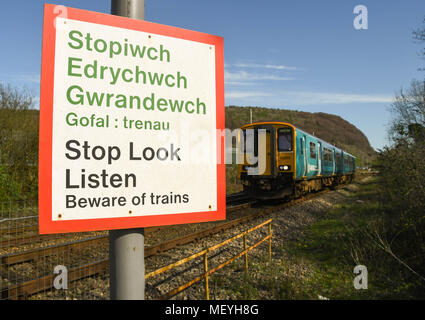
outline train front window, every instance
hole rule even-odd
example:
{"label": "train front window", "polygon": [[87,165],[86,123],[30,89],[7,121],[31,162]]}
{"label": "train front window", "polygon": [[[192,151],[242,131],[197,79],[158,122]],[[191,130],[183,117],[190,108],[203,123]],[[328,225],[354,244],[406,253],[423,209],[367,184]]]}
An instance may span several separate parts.
{"label": "train front window", "polygon": [[256,128],[252,129],[243,129],[242,131],[243,135],[242,140],[242,152],[247,153],[251,153],[255,156],[258,156],[259,143],[261,143],[262,139],[268,139],[266,135],[267,133],[270,137],[270,130],[266,129],[259,128]]}
{"label": "train front window", "polygon": [[290,128],[280,128],[278,131],[278,151],[282,152],[285,151],[292,151],[292,129]]}

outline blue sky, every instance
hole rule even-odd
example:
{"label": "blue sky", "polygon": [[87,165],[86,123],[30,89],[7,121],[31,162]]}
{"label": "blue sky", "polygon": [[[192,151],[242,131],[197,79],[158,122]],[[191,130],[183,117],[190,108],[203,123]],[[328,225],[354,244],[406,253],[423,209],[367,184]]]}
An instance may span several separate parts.
{"label": "blue sky", "polygon": [[[328,1],[302,0],[298,1],[204,0],[146,0],[145,20],[222,36],[224,40],[225,78],[225,105],[257,106],[292,109],[313,112],[325,112],[340,115],[365,133],[374,148],[381,148],[387,143],[386,127],[390,118],[388,108],[396,92],[409,86],[411,79],[424,79],[425,72],[418,70],[425,62],[419,55],[422,46],[412,40],[412,30],[425,26],[422,22],[425,17],[425,0],[388,1],[368,0],[359,1],[343,0]],[[45,1],[33,0],[21,1],[3,1],[0,13],[0,32],[2,40],[0,54],[0,82],[20,87],[24,86],[38,96],[40,72],[43,5]],[[77,0],[59,1],[51,3],[106,13],[110,12],[110,0]],[[368,10],[368,30],[357,30],[352,26],[355,15],[352,10],[358,5],[365,5]]]}

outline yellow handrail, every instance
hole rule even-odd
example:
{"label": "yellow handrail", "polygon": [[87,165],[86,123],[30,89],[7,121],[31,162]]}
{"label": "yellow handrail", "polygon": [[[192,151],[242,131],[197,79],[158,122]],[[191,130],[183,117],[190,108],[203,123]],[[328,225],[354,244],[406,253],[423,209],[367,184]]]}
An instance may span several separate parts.
{"label": "yellow handrail", "polygon": [[[197,282],[205,278],[205,296],[208,301],[209,299],[209,295],[208,276],[232,262],[243,255],[245,255],[245,267],[247,273],[248,265],[248,252],[252,250],[265,241],[269,239],[269,260],[271,260],[271,241],[272,233],[271,226],[272,218],[262,223],[239,234],[220,243],[169,265],[146,274],[145,278],[148,279],[188,262],[201,256],[204,256],[204,274],[201,275],[166,294],[162,295],[159,299],[167,299],[182,291]],[[212,269],[208,269],[208,260],[207,256],[209,252],[213,251],[241,237],[244,237],[244,250],[220,265]],[[247,234],[256,230],[267,224],[269,225],[269,234],[255,244],[247,248],[246,247],[246,236]]]}

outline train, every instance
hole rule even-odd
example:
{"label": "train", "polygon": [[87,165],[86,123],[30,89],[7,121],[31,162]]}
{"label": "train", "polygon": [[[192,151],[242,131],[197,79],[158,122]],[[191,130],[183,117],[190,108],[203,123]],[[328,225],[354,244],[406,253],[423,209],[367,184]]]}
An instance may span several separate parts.
{"label": "train", "polygon": [[249,123],[240,128],[237,140],[237,149],[241,158],[238,162],[238,177],[242,183],[244,192],[257,199],[273,199],[289,197],[297,198],[309,193],[321,190],[325,187],[334,187],[338,185],[351,182],[354,178],[356,167],[356,157],[333,145],[286,122],[272,121]]}

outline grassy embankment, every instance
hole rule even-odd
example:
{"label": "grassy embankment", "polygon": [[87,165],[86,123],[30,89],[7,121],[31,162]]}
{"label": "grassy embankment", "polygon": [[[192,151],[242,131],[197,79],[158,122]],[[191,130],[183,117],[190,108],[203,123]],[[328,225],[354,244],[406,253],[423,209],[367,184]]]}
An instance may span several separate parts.
{"label": "grassy embankment", "polygon": [[[321,296],[331,299],[405,299],[421,297],[420,287],[417,282],[406,282],[402,275],[406,272],[405,266],[379,247],[374,234],[380,234],[383,213],[386,209],[375,177],[359,185],[358,189],[351,193],[345,202],[337,205],[315,222],[303,228],[296,239],[273,248],[273,263],[268,263],[267,255],[261,250],[251,254],[248,276],[244,276],[243,267],[244,260],[240,259],[232,265],[232,282],[226,281],[224,276],[216,275],[212,278],[212,288],[219,288],[218,298],[224,296],[236,299],[317,299]],[[355,276],[354,267],[360,264],[368,268],[368,289],[355,289],[353,283]]]}

